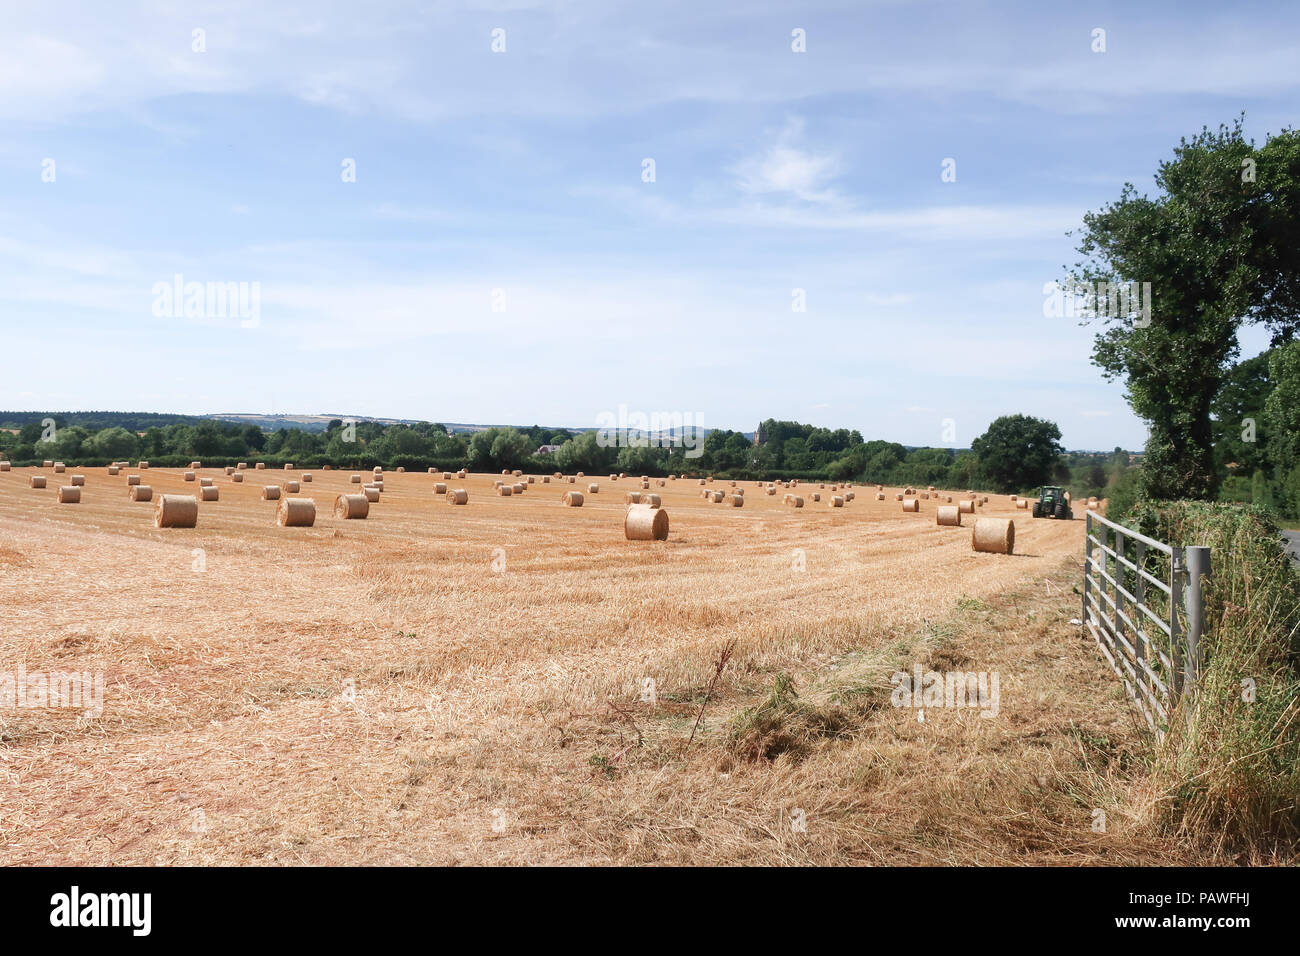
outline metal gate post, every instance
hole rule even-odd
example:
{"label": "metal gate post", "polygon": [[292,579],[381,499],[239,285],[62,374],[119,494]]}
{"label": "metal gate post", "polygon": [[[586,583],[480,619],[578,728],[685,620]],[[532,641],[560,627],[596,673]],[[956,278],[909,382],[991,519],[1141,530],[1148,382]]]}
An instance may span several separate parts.
{"label": "metal gate post", "polygon": [[1199,546],[1186,548],[1185,560],[1188,577],[1188,584],[1183,596],[1187,621],[1186,654],[1184,665],[1184,683],[1187,688],[1194,686],[1199,675],[1201,660],[1200,642],[1203,630],[1203,578],[1211,573],[1210,548]]}
{"label": "metal gate post", "polygon": [[1092,546],[1091,535],[1093,531],[1092,514],[1088,511],[1085,518],[1085,555],[1081,621],[1084,622],[1086,631],[1086,623],[1089,619],[1089,602],[1092,556]]}
{"label": "metal gate post", "polygon": [[1180,609],[1184,604],[1184,585],[1186,570],[1185,548],[1173,546],[1170,562],[1170,583],[1171,593],[1169,605],[1170,651],[1173,667],[1171,668],[1170,681],[1176,701],[1182,692],[1184,680],[1184,669],[1186,657],[1183,652],[1182,630],[1180,618]]}

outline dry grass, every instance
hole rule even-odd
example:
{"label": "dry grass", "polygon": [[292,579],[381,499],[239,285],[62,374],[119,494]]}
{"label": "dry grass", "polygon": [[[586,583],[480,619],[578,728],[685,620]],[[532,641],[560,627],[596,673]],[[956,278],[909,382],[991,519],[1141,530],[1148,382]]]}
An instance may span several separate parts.
{"label": "dry grass", "polygon": [[[670,482],[660,491],[673,528],[667,543],[625,541],[622,494],[639,482],[625,478],[574,510],[560,503],[562,485],[535,483],[524,496],[496,497],[491,474],[464,478],[470,504],[454,508],[433,493],[434,475],[393,473],[365,522],[333,518],[328,503],[351,490],[347,471],[319,472],[306,492],[319,506],[314,528],[280,528],[258,485],[220,480],[222,501],[202,504],[197,529],[155,530],[152,505],[126,501],[123,478],[88,469],[82,504],[60,506],[20,469],[0,475],[0,608],[6,622],[0,668],[103,670],[107,701],[98,720],[55,710],[0,711],[0,772],[6,780],[6,813],[0,817],[0,863],[1153,863],[1212,862],[1154,831],[1139,736],[1122,693],[1089,642],[1072,626],[1082,522],[1033,521],[996,499],[979,512],[1017,517],[1016,556],[973,554],[968,529],[936,527],[931,500],[915,515],[864,497],[837,509],[789,509],[765,495],[728,509],[700,500],[695,481]],[[933,667],[1001,673],[1001,715],[989,721],[970,711],[928,711],[926,721],[889,705],[889,673],[916,660]],[[687,743],[724,645],[737,641],[692,745]],[[156,493],[184,492],[183,470],[149,469]],[[1091,832],[1093,808],[1107,811],[1107,833]]]}

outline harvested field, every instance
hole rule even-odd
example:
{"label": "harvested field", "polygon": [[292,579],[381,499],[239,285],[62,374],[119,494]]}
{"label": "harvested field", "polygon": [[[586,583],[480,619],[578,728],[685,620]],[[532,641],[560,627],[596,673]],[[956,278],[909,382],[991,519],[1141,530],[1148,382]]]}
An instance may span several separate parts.
{"label": "harvested field", "polygon": [[[357,489],[348,472],[318,470],[309,490],[318,507],[313,527],[281,527],[258,482],[223,483],[219,502],[201,502],[195,529],[155,529],[152,507],[127,501],[125,479],[89,468],[78,508],[59,507],[56,488],[28,488],[29,468],[0,473],[0,608],[6,620],[2,667],[104,673],[103,715],[42,708],[0,711],[0,759],[7,782],[0,864],[886,863],[1204,863],[1151,829],[1134,714],[1091,642],[1072,625],[1083,522],[1032,520],[1004,497],[992,497],[981,515],[1016,519],[1015,555],[974,553],[969,528],[936,526],[934,497],[910,514],[869,494],[837,508],[790,508],[767,494],[725,509],[700,498],[696,482],[670,482],[658,491],[672,524],[667,542],[625,539],[627,478],[571,509],[549,492],[497,497],[492,474],[467,475],[468,504],[457,508],[433,493],[435,475],[386,473],[384,493],[363,522],[335,517],[330,503]],[[997,719],[971,711],[890,707],[890,673],[914,667],[1000,673]],[[149,469],[154,495],[194,493],[182,469]],[[692,743],[688,743],[722,647],[736,644]],[[1094,807],[1107,809],[1107,833],[1091,832]]]}

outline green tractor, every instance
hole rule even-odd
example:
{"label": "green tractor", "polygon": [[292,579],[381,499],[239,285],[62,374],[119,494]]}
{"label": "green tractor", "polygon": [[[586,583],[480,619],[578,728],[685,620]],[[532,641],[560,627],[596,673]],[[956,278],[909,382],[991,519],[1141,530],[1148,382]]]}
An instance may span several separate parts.
{"label": "green tractor", "polygon": [[1066,520],[1073,520],[1069,494],[1058,486],[1044,486],[1039,489],[1039,499],[1034,503],[1032,513],[1034,518],[1041,518],[1045,517]]}

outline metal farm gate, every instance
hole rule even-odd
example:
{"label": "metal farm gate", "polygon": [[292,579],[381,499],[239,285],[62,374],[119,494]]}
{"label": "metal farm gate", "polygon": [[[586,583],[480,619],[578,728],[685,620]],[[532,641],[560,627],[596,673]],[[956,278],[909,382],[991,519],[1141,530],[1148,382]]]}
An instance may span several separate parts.
{"label": "metal farm gate", "polygon": [[1082,620],[1154,731],[1162,734],[1168,726],[1170,712],[1180,697],[1195,685],[1200,664],[1200,646],[1203,624],[1202,578],[1211,571],[1209,547],[1177,547],[1152,539],[1088,510],[1085,521],[1085,554]]}

